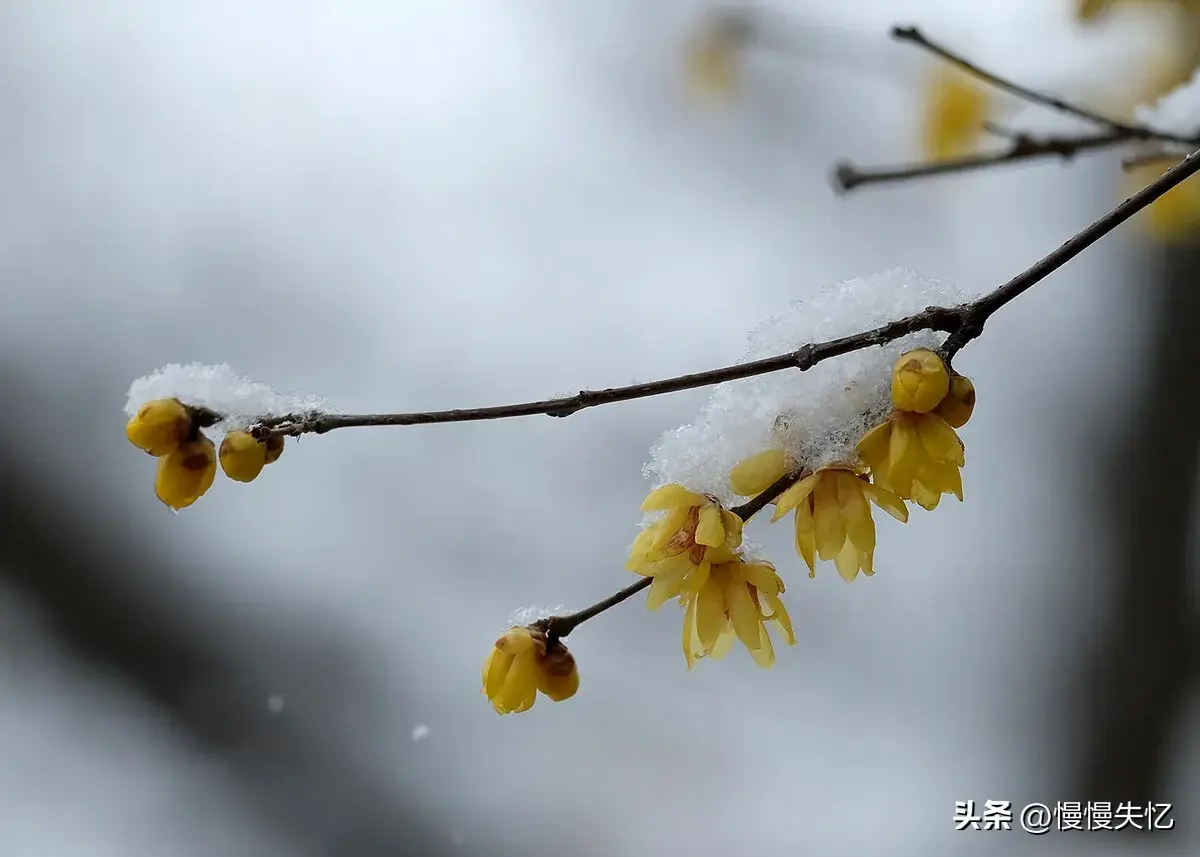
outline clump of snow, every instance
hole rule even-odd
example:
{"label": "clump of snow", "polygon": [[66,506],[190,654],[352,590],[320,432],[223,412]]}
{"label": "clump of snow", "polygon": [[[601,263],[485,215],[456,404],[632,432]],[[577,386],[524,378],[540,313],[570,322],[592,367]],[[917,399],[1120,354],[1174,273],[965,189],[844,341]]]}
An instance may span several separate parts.
{"label": "clump of snow", "polygon": [[246,427],[261,418],[329,410],[328,401],[314,396],[282,393],[263,383],[254,381],[235,373],[228,364],[208,365],[194,362],[189,364],[168,364],[148,375],[134,380],[130,385],[125,411],[128,416],[133,416],[145,401],[173,397],[188,405],[207,408],[224,416],[222,423],[228,428]]}
{"label": "clump of snow", "polygon": [[509,615],[509,627],[529,625],[539,620],[557,615],[561,615],[569,612],[565,606],[560,604],[553,607],[530,606],[517,609]]}
{"label": "clump of snow", "polygon": [[1190,79],[1162,97],[1153,105],[1144,105],[1137,108],[1135,115],[1137,122],[1156,131],[1183,136],[1195,135],[1200,129],[1200,69],[1197,70]]}
{"label": "clump of snow", "polygon": [[[728,506],[743,502],[729,488],[728,473],[740,461],[769,449],[782,449],[812,469],[853,458],[856,441],[890,412],[890,378],[892,366],[903,352],[919,347],[937,348],[946,334],[924,330],[882,346],[874,346],[824,361],[804,372],[791,369],[718,385],[694,422],[664,433],[643,470],[656,486],[672,482],[716,497]],[[967,301],[967,295],[952,286],[897,267],[874,276],[847,281],[824,288],[808,300],[794,302],[790,310],[750,331],[745,362],[791,352],[806,344],[827,341],[878,327],[934,305],[953,306]]]}
{"label": "clump of snow", "polygon": [[276,715],[280,714],[284,710],[286,702],[285,697],[280,694],[273,694],[267,698],[267,708],[270,713]]}
{"label": "clump of snow", "polygon": [[430,732],[430,728],[427,724],[421,723],[413,727],[411,734],[411,738],[414,743],[419,743],[429,736]]}

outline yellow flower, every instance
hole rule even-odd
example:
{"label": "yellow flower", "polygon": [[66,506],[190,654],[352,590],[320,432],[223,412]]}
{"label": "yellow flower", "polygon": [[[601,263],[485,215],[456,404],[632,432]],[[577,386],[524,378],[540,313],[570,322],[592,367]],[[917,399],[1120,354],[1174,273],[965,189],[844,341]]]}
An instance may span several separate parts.
{"label": "yellow flower", "polygon": [[948,425],[956,429],[961,427],[968,422],[972,414],[976,399],[974,384],[967,377],[955,374],[951,379],[949,392],[933,411],[944,419]]}
{"label": "yellow flower", "polygon": [[537,626],[514,626],[497,640],[482,669],[482,693],[487,697],[498,714],[521,713],[532,707],[539,691],[554,701],[563,701],[573,696],[579,688],[579,677],[574,658],[563,643],[557,639],[548,646],[545,631]]}
{"label": "yellow flower", "polygon": [[940,64],[935,68],[926,96],[924,127],[924,147],[927,157],[933,160],[945,160],[971,153],[982,134],[990,106],[988,96],[968,75]]}
{"label": "yellow flower", "polygon": [[[1143,222],[1153,237],[1164,243],[1172,243],[1195,235],[1200,229],[1200,189],[1193,182],[1184,182],[1170,190],[1141,212]],[[1170,161],[1142,164],[1130,170],[1127,179],[1126,193],[1136,192],[1151,182],[1174,164]]]}
{"label": "yellow flower", "polygon": [[927,510],[936,508],[942,494],[953,493],[961,502],[963,494],[960,469],[965,463],[965,448],[954,429],[941,417],[933,413],[921,414],[895,410],[885,422],[866,433],[857,445],[859,454],[870,469],[873,482],[902,498],[914,500]]}
{"label": "yellow flower", "polygon": [[1077,20],[1088,23],[1095,21],[1106,15],[1112,8],[1120,6],[1155,5],[1173,5],[1186,14],[1194,14],[1200,10],[1200,3],[1195,0],[1076,0],[1075,11],[1075,16]]}
{"label": "yellow flower", "polygon": [[797,467],[796,463],[782,450],[768,450],[744,460],[735,466],[730,472],[729,477],[732,490],[739,496],[754,496],[760,494]]}
{"label": "yellow flower", "polygon": [[891,381],[891,395],[894,406],[899,410],[924,413],[934,410],[946,395],[950,387],[950,376],[944,361],[930,349],[920,348],[906,352],[894,364]]}
{"label": "yellow flower", "polygon": [[669,599],[680,594],[689,577],[708,574],[708,567],[714,562],[726,561],[741,544],[743,522],[737,515],[723,508],[715,498],[691,491],[678,484],[667,484],[651,492],[641,506],[643,511],[666,511],[662,518],[644,529],[635,540],[626,566],[628,570],[653,578],[646,605],[654,611]]}
{"label": "yellow flower", "polygon": [[190,506],[212,486],[216,471],[216,452],[213,442],[201,434],[196,440],[187,441],[173,451],[159,458],[155,482],[156,494],[161,501],[173,509],[178,510]]}
{"label": "yellow flower", "polygon": [[834,465],[819,470],[800,480],[779,497],[773,522],[795,509],[795,547],[810,569],[810,577],[815,577],[815,559],[833,560],[841,576],[848,581],[855,579],[861,569],[868,576],[874,575],[873,558],[876,542],[876,532],[870,503],[875,504],[901,522],[907,522],[909,512],[903,500],[891,491],[870,482],[862,473],[846,465]]}
{"label": "yellow flower", "polygon": [[127,436],[131,443],[153,456],[160,457],[178,449],[192,431],[193,423],[191,415],[186,407],[176,398],[166,398],[148,402],[142,405],[134,416],[128,420],[126,428]]}
{"label": "yellow flower", "polygon": [[265,445],[256,440],[248,431],[236,430],[228,433],[223,440],[219,450],[219,456],[222,469],[233,480],[247,483],[253,481],[261,472],[266,463],[267,451]]}
{"label": "yellow flower", "polygon": [[266,454],[265,459],[266,464],[274,463],[281,456],[284,449],[285,441],[285,437],[281,435],[272,435],[263,442],[265,447]]}
{"label": "yellow flower", "polygon": [[701,657],[719,659],[729,652],[735,638],[740,640],[761,667],[770,667],[774,661],[774,649],[765,623],[775,621],[783,631],[788,645],[796,643],[789,615],[780,597],[786,587],[770,563],[763,561],[748,562],[736,556],[726,561],[715,563],[689,581],[679,600],[686,606],[683,628],[682,644],[689,671]]}
{"label": "yellow flower", "polygon": [[693,92],[699,95],[720,100],[728,100],[735,96],[740,86],[742,53],[752,36],[752,30],[746,22],[734,16],[726,15],[706,21],[699,31],[686,42],[684,53],[684,59],[686,80]]}
{"label": "yellow flower", "polygon": [[1085,22],[1090,22],[1107,13],[1109,7],[1113,4],[1114,0],[1076,0],[1075,16],[1077,20]]}

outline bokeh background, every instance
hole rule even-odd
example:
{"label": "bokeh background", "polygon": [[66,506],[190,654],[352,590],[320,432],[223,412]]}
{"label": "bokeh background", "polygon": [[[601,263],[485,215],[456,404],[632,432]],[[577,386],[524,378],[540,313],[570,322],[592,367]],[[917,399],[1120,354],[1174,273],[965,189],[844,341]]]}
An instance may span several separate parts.
{"label": "bokeh background", "polygon": [[[980,402],[967,428],[966,500],[882,529],[876,577],[845,585],[828,569],[809,582],[780,529],[755,529],[784,572],[799,643],[763,672],[743,653],[685,671],[675,607],[653,615],[635,600],[582,627],[570,638],[584,681],[576,699],[500,719],[479,693],[479,665],[517,608],[587,605],[630,581],[622,566],[647,486],[639,470],[660,432],[691,420],[703,390],[548,419],[340,432],[301,440],[252,486],[221,479],[199,503],[175,517],[153,497],[153,465],[122,436],[128,382],[168,362],[226,362],[257,380],[327,396],[342,410],[413,410],[501,403],[694,371],[737,360],[746,330],[825,284],[901,265],[979,293],[1009,278],[1112,206],[1128,188],[1117,153],[834,195],[827,177],[840,158],[867,165],[919,159],[931,63],[885,37],[891,23],[915,23],[1006,74],[1119,113],[1190,70],[1197,30],[1182,3],[1129,2],[1079,18],[1074,1],[774,3],[764,9],[788,50],[750,50],[736,96],[722,103],[689,95],[681,48],[713,7],[696,2],[465,0],[442,2],[7,0],[0,7],[0,846],[3,857],[270,857],[274,855],[726,855],[1197,854],[1200,844],[1195,554],[1200,229],[1158,229],[1143,215],[1001,312],[955,364],[976,381]],[[1166,834],[954,832],[954,801],[1095,799],[1173,802],[1176,829]],[[993,106],[1005,120],[1045,129],[1057,121],[999,99]]]}

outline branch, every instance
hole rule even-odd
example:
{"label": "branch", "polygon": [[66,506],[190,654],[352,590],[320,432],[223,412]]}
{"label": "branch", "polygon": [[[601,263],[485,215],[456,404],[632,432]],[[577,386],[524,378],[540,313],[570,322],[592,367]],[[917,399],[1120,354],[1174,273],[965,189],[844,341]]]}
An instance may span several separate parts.
{"label": "branch", "polygon": [[[1186,146],[1193,149],[1200,146],[1200,135],[1184,136],[1124,122],[1067,102],[1057,97],[1025,87],[984,69],[953,51],[928,39],[917,27],[892,27],[890,35],[896,40],[913,44],[985,83],[1010,93],[1029,103],[1043,106],[1099,126],[1102,130],[1096,133],[1040,137],[1009,131],[1003,133],[1013,141],[1007,149],[940,161],[924,162],[888,167],[861,169],[848,162],[837,164],[833,177],[834,188],[840,192],[846,192],[862,186],[971,171],[1023,161],[1052,157],[1068,160],[1083,152],[1105,149],[1132,142],[1153,142]],[[996,133],[994,126],[986,125],[987,130]]]}
{"label": "branch", "polygon": [[1030,103],[1038,104],[1068,115],[1076,117],[1132,138],[1142,138],[1146,130],[1087,109],[1073,105],[1055,96],[1030,89],[986,70],[953,51],[929,39],[915,26],[894,26],[889,35],[897,41],[908,42],[932,54],[981,81]]}
{"label": "branch", "polygon": [[1026,270],[998,288],[962,308],[962,322],[943,344],[942,350],[947,360],[951,359],[961,348],[981,333],[985,322],[992,314],[1072,259],[1084,250],[1169,191],[1200,170],[1200,151],[1196,151],[1070,239]]}
{"label": "branch", "polygon": [[398,426],[491,420],[543,414],[563,418],[588,408],[708,386],[788,369],[806,370],[828,359],[892,341],[922,330],[933,330],[952,333],[961,325],[963,308],[930,307],[923,311],[867,331],[823,342],[805,345],[794,351],[746,363],[644,383],[592,391],[582,391],[575,395],[523,403],[466,409],[405,413],[349,415],[316,413],[275,417],[261,420],[249,430],[259,440],[274,435],[296,436],[308,433],[320,434],[340,428],[372,426]]}
{"label": "branch", "polygon": [[[1200,170],[1200,151],[1197,151],[1014,278],[973,302],[951,309],[931,307],[922,313],[878,329],[874,333],[924,317],[953,321],[953,330],[940,350],[948,363],[969,342],[980,335],[987,320],[998,310],[1025,292],[1161,196]],[[564,638],[582,623],[621,603],[652,584],[652,578],[647,576],[589,607],[572,614],[549,617],[536,623],[545,631],[549,640]],[[800,477],[800,471],[782,477],[758,496],[730,510],[745,522],[772,502]]]}
{"label": "branch", "polygon": [[966,343],[977,337],[992,314],[1200,169],[1200,156],[1195,152],[1022,273],[976,301],[954,307],[932,307],[880,327],[828,341],[807,344],[794,351],[746,363],[655,381],[594,391],[582,391],[573,396],[481,408],[382,414],[333,414],[315,413],[266,418],[250,429],[256,438],[320,434],[340,428],[374,426],[399,426],[489,420],[544,414],[564,418],[584,409],[718,384],[788,369],[804,371],[825,360],[890,342],[919,331],[934,330],[950,334],[942,349],[949,361]]}
{"label": "branch", "polygon": [[1105,134],[1039,138],[1024,134],[1017,134],[1008,148],[993,152],[974,154],[952,159],[887,167],[861,169],[848,162],[840,162],[835,169],[832,181],[837,192],[848,192],[862,185],[887,183],[931,176],[966,172],[1029,160],[1054,157],[1069,161],[1078,153],[1111,147],[1123,140],[1112,133]]}

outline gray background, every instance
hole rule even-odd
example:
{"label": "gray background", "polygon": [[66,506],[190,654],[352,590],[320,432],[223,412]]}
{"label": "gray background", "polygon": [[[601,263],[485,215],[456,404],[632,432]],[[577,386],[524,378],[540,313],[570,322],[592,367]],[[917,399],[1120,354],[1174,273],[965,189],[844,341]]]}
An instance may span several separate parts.
{"label": "gray background", "polygon": [[[231,2],[11,0],[0,5],[0,493],[0,855],[99,857],[446,853],[620,855],[1103,853],[1196,853],[1200,771],[1189,558],[1196,448],[1192,359],[1195,250],[1156,248],[1131,224],[1001,313],[957,362],[978,386],[980,403],[967,429],[966,502],[883,529],[875,578],[844,585],[829,566],[809,582],[782,529],[755,528],[786,576],[799,643],[762,672],[743,653],[685,672],[676,608],[652,615],[634,601],[581,628],[571,639],[584,682],[576,699],[499,719],[479,694],[479,666],[513,610],[532,605],[582,607],[630,581],[622,565],[646,487],[639,468],[661,431],[692,419],[703,390],[552,419],[342,432],[301,441],[250,487],[224,480],[177,518],[153,498],[153,465],[121,435],[127,383],[166,362],[228,362],[254,379],[329,396],[342,410],[426,409],[499,403],[698,370],[737,359],[745,330],[821,285],[902,265],[978,293],[1015,274],[1118,201],[1117,154],[834,197],[826,179],[837,158],[877,164],[916,157],[922,62],[884,37],[889,23],[914,20],[1029,81],[1089,99],[1129,84],[1161,29],[1073,31],[1064,4],[1028,0],[968,11],[944,2],[787,5],[803,57],[754,56],[746,99],[730,111],[700,110],[681,93],[679,47],[703,6],[687,2]],[[955,800],[1058,801],[1109,795],[1175,803],[1177,829],[1165,837],[953,832]]]}

